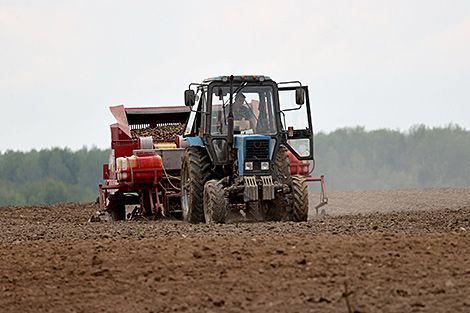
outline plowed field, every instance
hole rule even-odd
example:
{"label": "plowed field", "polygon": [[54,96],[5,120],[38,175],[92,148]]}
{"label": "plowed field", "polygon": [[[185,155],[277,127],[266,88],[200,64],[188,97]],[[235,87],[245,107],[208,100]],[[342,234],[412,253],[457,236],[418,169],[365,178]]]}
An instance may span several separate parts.
{"label": "plowed field", "polygon": [[334,191],[329,193],[330,203],[326,208],[327,216],[316,218],[313,204],[317,202],[318,194],[311,194],[311,215],[307,223],[241,223],[222,225],[191,225],[176,221],[130,221],[89,223],[88,218],[97,210],[94,203],[63,203],[47,206],[0,207],[0,312],[278,312],[470,312],[470,187],[418,189],[351,191]]}

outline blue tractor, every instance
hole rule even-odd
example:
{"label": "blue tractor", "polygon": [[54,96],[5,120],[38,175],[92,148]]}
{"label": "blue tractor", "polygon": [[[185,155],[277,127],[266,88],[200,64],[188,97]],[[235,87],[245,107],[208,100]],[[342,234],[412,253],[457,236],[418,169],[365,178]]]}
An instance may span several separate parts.
{"label": "blue tractor", "polygon": [[[313,131],[310,106],[307,86],[303,86],[300,82],[277,83],[267,76],[257,75],[230,75],[206,79],[201,83],[191,83],[185,93],[185,105],[190,107],[191,111],[183,135],[189,144],[183,153],[181,167],[181,208],[184,221],[195,223],[220,223],[243,220],[260,221],[306,221],[308,216],[308,190],[305,177],[301,175],[292,175],[289,159],[291,153],[298,160],[310,160],[312,170],[314,166],[313,149]],[[327,198],[323,196],[324,183],[322,180],[322,194],[320,206],[327,204]]]}

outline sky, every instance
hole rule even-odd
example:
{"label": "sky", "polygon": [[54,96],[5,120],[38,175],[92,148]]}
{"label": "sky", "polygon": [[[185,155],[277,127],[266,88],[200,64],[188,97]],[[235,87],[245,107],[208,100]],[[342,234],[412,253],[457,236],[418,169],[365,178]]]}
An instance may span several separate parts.
{"label": "sky", "polygon": [[110,124],[116,122],[108,107],[121,104],[132,107],[183,105],[183,95],[189,84],[200,82],[205,78],[222,75],[264,74],[279,82],[298,80],[309,87],[315,131],[329,133],[339,128],[360,126],[370,130],[386,128],[405,132],[415,125],[422,124],[431,127],[445,127],[452,122],[470,131],[470,0],[357,0],[306,0],[170,1],[30,0],[0,0],[0,152],[37,150],[57,147],[75,150],[85,147],[110,148]]}

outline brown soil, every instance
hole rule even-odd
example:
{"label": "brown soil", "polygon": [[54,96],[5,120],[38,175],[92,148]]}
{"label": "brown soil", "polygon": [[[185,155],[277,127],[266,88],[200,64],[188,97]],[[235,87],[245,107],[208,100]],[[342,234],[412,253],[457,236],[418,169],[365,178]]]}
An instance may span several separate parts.
{"label": "brown soil", "polygon": [[[63,203],[48,206],[0,207],[0,311],[11,312],[148,312],[382,312],[470,312],[470,187],[464,188],[446,188],[354,191],[335,191],[328,194],[330,200],[325,217],[316,217],[314,208],[307,223],[243,223],[223,225],[191,225],[176,221],[131,221],[91,223],[86,220],[97,210],[94,203],[75,204]],[[318,194],[311,194],[311,208],[317,201]]]}

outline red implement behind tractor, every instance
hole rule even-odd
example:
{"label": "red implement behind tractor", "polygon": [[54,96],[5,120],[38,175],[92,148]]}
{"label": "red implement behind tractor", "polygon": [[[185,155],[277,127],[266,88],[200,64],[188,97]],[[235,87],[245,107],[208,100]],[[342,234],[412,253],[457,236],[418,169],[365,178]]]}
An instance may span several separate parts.
{"label": "red implement behind tractor", "polygon": [[181,136],[184,125],[189,115],[190,109],[184,106],[176,107],[141,108],[126,108],[119,106],[111,107],[111,111],[118,122],[111,125],[111,149],[109,164],[103,164],[103,175],[106,184],[99,186],[99,199],[100,209],[99,214],[108,213],[110,220],[119,220],[136,216],[177,216],[181,214],[180,201],[180,178],[181,160],[186,142]]}

